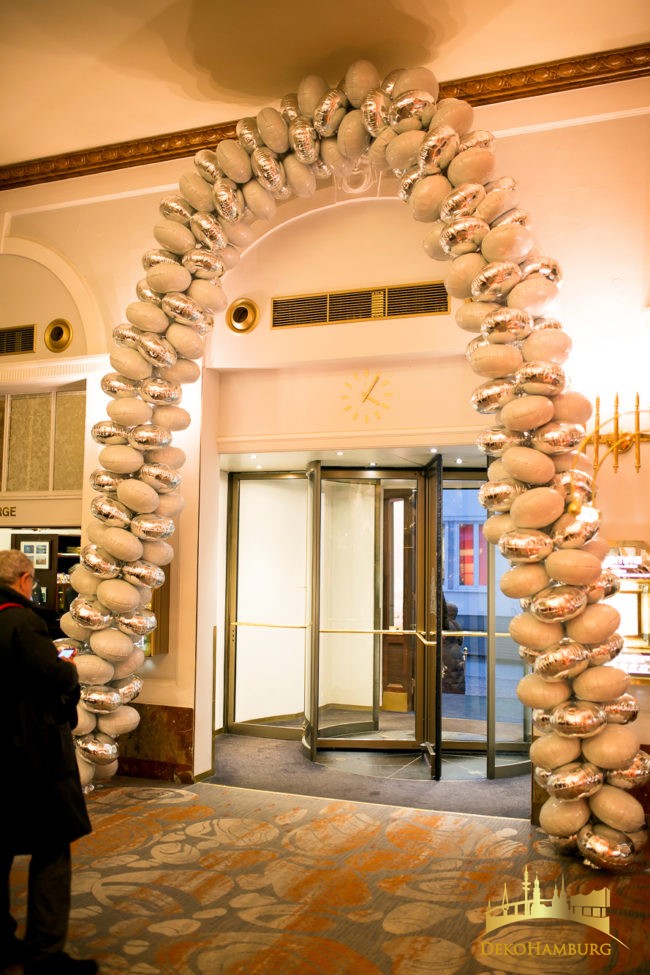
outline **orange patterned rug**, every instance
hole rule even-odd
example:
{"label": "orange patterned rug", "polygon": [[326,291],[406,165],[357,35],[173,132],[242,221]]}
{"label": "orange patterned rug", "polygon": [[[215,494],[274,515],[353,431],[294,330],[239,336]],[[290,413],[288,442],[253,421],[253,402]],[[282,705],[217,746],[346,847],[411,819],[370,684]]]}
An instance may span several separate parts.
{"label": "orange patterned rug", "polygon": [[[74,845],[74,882],[69,949],[74,955],[97,958],[103,975],[394,975],[462,975],[612,973],[628,975],[650,971],[647,926],[650,878],[647,857],[622,876],[593,870],[574,857],[557,857],[540,832],[523,821],[280,794],[204,784],[183,788],[122,785],[123,779],[88,796],[95,832]],[[13,872],[15,915],[23,919],[27,858],[18,858]],[[559,908],[561,899],[573,903],[571,915]]]}

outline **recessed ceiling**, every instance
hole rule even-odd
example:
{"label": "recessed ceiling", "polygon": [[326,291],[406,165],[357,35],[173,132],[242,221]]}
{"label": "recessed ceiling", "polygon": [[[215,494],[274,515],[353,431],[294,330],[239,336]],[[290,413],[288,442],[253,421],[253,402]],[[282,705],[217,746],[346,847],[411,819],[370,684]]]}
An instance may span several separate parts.
{"label": "recessed ceiling", "polygon": [[[266,453],[235,453],[221,455],[221,468],[225,471],[241,472],[256,471],[273,472],[304,471],[311,462],[320,461],[323,467],[363,468],[397,468],[420,469],[428,465],[438,450],[429,446],[417,447],[337,450],[272,452]],[[486,456],[473,446],[446,446],[440,448],[444,469],[485,469],[487,464]]]}

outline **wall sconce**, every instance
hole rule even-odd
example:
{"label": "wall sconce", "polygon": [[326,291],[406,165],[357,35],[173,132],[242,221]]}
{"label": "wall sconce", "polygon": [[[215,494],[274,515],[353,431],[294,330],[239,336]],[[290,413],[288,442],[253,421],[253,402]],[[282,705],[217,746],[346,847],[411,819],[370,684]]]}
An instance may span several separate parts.
{"label": "wall sconce", "polygon": [[[650,443],[650,429],[641,430],[641,413],[650,414],[650,409],[640,409],[640,400],[638,392],[635,397],[635,406],[633,410],[619,413],[619,395],[615,396],[613,417],[601,422],[600,415],[600,397],[595,398],[594,431],[584,439],[580,449],[584,450],[590,443],[593,447],[593,458],[594,478],[598,473],[599,469],[606,458],[612,453],[614,473],[619,471],[619,455],[626,453],[634,447],[635,455],[635,469],[638,474],[641,467],[641,444]],[[634,418],[632,431],[621,430],[620,418],[631,414]],[[603,433],[603,428],[613,424],[610,432]],[[601,446],[606,448],[605,453],[600,457]]]}

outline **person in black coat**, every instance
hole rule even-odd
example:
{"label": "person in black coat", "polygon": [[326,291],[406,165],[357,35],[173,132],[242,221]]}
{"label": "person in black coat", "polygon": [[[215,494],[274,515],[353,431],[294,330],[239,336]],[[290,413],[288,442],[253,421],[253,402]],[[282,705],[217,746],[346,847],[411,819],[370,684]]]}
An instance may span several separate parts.
{"label": "person in black coat", "polygon": [[[0,721],[0,745],[3,755],[2,773],[5,784],[5,826],[0,835],[0,962],[3,969],[23,961],[26,975],[53,973],[94,973],[99,968],[94,960],[74,960],[64,951],[69,921],[71,882],[71,842],[92,830],[79,777],[72,734],[77,721],[76,705],[81,694],[75,665],[61,658],[31,600],[34,570],[31,561],[19,550],[0,551],[0,656],[5,692]],[[16,937],[17,924],[10,911],[10,873],[15,855],[29,855],[27,924],[24,942]]]}

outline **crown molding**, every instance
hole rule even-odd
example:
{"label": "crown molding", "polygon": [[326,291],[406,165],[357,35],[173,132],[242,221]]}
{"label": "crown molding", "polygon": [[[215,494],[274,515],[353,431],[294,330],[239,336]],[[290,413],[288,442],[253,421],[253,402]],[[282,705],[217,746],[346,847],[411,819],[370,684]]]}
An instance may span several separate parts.
{"label": "crown molding", "polygon": [[[650,44],[646,44],[560,60],[441,83],[439,96],[461,98],[475,106],[506,101],[633,79],[650,74]],[[236,121],[182,131],[0,166],[0,190],[75,177],[191,156],[201,149],[210,148],[223,139],[234,138],[236,134]]]}

